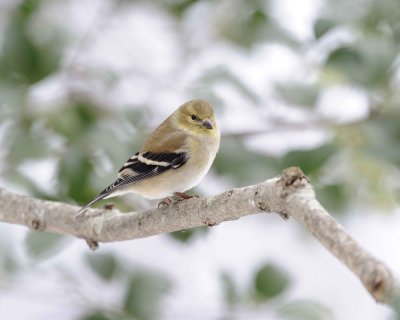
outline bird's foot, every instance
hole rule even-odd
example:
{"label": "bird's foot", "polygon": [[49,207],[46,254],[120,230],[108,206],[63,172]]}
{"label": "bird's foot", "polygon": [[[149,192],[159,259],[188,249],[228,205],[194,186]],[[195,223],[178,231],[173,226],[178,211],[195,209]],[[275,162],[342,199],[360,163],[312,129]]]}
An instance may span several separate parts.
{"label": "bird's foot", "polygon": [[169,206],[173,203],[173,200],[169,197],[167,197],[158,204],[158,208],[162,207]]}
{"label": "bird's foot", "polygon": [[187,200],[188,199],[195,198],[199,198],[199,196],[197,195],[190,195],[186,193],[182,192],[174,192],[174,194],[173,194],[177,201]]}
{"label": "bird's foot", "polygon": [[112,203],[108,203],[104,205],[103,208],[107,210],[112,210],[113,209],[115,205]]}
{"label": "bird's foot", "polygon": [[181,192],[174,192],[173,195],[173,197],[168,197],[163,200],[158,204],[158,208],[166,206],[169,206],[175,203],[185,200],[193,198],[199,198],[199,196],[197,195],[191,195]]}

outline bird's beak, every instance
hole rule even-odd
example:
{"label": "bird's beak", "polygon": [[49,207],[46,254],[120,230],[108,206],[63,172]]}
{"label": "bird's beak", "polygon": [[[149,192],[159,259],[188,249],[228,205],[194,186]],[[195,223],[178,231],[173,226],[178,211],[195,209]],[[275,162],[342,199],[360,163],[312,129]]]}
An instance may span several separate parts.
{"label": "bird's beak", "polygon": [[207,129],[213,129],[213,124],[212,120],[211,120],[207,118],[205,118],[202,122],[202,126],[206,128]]}

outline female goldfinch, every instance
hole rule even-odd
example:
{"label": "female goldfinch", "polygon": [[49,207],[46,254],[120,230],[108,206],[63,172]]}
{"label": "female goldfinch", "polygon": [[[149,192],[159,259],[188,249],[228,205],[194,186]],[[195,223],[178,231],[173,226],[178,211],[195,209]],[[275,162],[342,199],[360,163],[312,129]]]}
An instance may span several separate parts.
{"label": "female goldfinch", "polygon": [[132,192],[151,199],[160,199],[175,195],[181,198],[186,198],[185,192],[198,184],[206,174],[211,166],[219,148],[220,140],[220,132],[217,125],[212,105],[206,101],[197,99],[186,102],[157,127],[144,143],[139,152],[129,158],[119,171],[117,180],[106,188],[92,200],[80,209],[77,215],[82,213],[93,204],[100,200]]}

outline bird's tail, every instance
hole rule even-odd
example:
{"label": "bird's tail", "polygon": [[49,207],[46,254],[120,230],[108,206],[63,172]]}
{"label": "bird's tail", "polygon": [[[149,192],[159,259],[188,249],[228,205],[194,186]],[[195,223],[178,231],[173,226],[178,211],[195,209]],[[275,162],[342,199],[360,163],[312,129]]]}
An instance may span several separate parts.
{"label": "bird's tail", "polygon": [[93,199],[82,207],[75,215],[75,217],[77,217],[81,215],[91,206],[95,203],[105,198],[110,195],[111,192],[104,192],[107,190],[105,190],[99,194]]}
{"label": "bird's tail", "polygon": [[113,197],[119,195],[125,194],[128,190],[124,187],[127,185],[126,182],[127,181],[129,182],[129,178],[128,180],[121,179],[123,178],[119,178],[106,188],[93,199],[82,207],[75,215],[75,217],[79,216],[85,212],[90,206],[99,201],[103,199]]}

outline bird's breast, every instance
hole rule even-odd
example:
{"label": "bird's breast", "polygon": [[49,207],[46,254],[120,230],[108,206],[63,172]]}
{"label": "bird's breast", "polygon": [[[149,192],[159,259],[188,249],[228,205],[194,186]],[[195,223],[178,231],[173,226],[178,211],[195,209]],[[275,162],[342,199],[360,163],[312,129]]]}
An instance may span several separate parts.
{"label": "bird's breast", "polygon": [[148,198],[155,199],[160,199],[170,196],[175,192],[184,192],[194,187],[202,180],[209,170],[213,162],[219,147],[219,141],[208,141],[192,140],[188,145],[188,159],[185,164],[176,169],[171,169],[151,179],[145,180],[131,186],[132,191]]}

